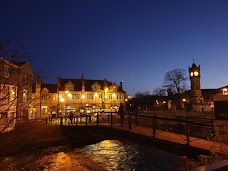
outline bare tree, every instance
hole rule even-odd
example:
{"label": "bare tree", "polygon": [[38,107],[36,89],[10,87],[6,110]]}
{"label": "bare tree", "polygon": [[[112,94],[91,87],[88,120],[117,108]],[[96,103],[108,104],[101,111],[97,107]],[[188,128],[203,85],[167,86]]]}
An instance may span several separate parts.
{"label": "bare tree", "polygon": [[171,70],[167,72],[166,73],[164,77],[164,81],[163,86],[166,90],[170,90],[175,94],[179,94],[183,92],[187,89],[186,82],[187,78],[186,73],[186,71],[182,69],[175,69]]}
{"label": "bare tree", "polygon": [[154,89],[153,94],[153,95],[164,96],[166,95],[166,90],[165,89],[161,87],[158,87]]}
{"label": "bare tree", "polygon": [[[29,53],[25,54],[21,54],[21,50],[9,49],[9,41],[0,41],[0,67],[3,69],[0,73],[0,133],[14,128],[15,126],[16,120],[21,119],[28,117],[28,110],[31,106],[30,105],[33,99],[32,97],[32,90],[33,72],[28,62],[28,57],[27,59]],[[8,60],[1,58],[5,56]]]}
{"label": "bare tree", "polygon": [[148,91],[144,91],[146,92],[137,92],[135,93],[135,97],[138,98],[144,97],[150,95],[150,92]]}
{"label": "bare tree", "polygon": [[10,61],[22,62],[27,61],[27,62],[31,61],[32,54],[28,51],[26,49],[24,46],[22,46],[18,48],[11,48],[11,41],[7,40],[3,41],[0,41],[0,57],[4,57],[6,59]]}

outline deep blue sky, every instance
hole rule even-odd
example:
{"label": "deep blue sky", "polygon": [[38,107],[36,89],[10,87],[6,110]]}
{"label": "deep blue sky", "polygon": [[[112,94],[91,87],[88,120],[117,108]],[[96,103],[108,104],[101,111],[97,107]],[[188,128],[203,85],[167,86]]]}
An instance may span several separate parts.
{"label": "deep blue sky", "polygon": [[201,64],[201,88],[217,88],[228,84],[228,0],[150,0],[146,1],[142,0],[90,0],[2,0],[0,4],[0,16],[1,20],[0,33],[0,40],[10,40],[15,47],[24,46],[33,54],[32,65],[34,70],[45,73],[47,77],[45,83],[56,83],[58,76],[68,78],[80,78],[82,73],[86,79],[106,79],[118,84],[122,80],[124,81],[123,86],[128,95],[134,95],[137,91],[141,92],[148,91],[153,92],[154,88],[158,87],[162,85],[164,76],[167,71],[177,68],[188,70],[192,63],[194,57],[196,65]]}

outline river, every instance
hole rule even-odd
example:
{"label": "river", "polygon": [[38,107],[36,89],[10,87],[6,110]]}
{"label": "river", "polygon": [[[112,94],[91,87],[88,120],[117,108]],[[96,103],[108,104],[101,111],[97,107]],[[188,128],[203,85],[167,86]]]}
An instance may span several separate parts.
{"label": "river", "polygon": [[127,140],[105,140],[98,143],[83,146],[83,147],[64,146],[50,147],[45,149],[39,150],[34,149],[33,151],[17,154],[13,156],[9,157],[0,158],[0,171],[10,170],[12,171],[21,170],[46,171],[89,171],[87,170],[96,171],[113,171],[117,170],[130,171],[167,171],[171,167],[178,163],[180,156],[170,153],[164,151],[147,144],[141,144],[137,143]]}

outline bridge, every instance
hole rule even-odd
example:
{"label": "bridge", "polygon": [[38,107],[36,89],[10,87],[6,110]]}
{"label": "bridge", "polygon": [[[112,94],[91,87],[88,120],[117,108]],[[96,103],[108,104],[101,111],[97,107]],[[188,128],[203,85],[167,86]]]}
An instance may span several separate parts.
{"label": "bridge", "polygon": [[120,118],[116,112],[97,112],[93,113],[75,116],[71,119],[67,117],[46,118],[46,124],[52,124],[66,126],[90,126],[109,127],[113,129],[129,132],[133,134],[140,135],[154,139],[184,145],[188,147],[193,147],[214,152],[224,153],[228,153],[228,145],[224,143],[220,140],[218,141],[219,138],[227,136],[228,128],[227,126],[221,125],[216,124],[214,119],[209,119],[197,117],[176,116],[172,115],[156,114],[149,114],[129,113],[125,115],[124,125],[122,127],[120,124]]}

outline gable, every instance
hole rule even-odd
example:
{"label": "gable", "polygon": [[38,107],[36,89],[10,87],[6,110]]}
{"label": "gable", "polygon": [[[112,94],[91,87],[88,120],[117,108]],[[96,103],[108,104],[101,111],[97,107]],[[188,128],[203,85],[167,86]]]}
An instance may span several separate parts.
{"label": "gable", "polygon": [[92,91],[98,91],[102,88],[101,87],[96,81],[95,83],[91,85]]}
{"label": "gable", "polygon": [[65,90],[72,91],[74,91],[74,84],[70,81],[69,81],[63,86],[65,86]]}

